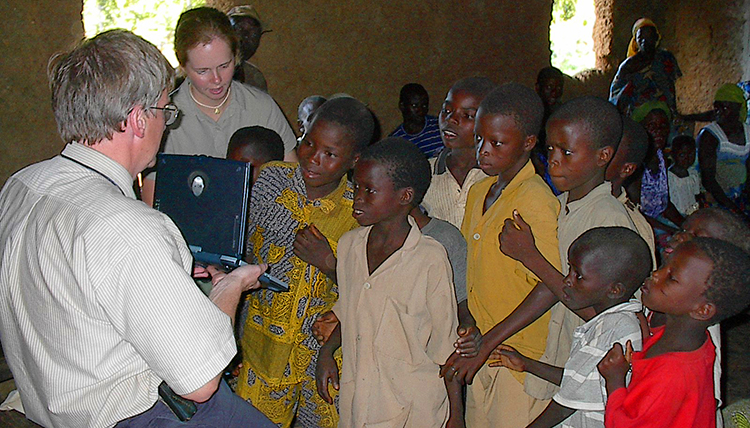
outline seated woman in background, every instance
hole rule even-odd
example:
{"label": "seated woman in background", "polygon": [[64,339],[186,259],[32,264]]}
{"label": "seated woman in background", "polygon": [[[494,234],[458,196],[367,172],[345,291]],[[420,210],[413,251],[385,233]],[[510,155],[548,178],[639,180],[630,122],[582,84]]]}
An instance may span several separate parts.
{"label": "seated woman in background", "polygon": [[748,218],[748,200],[747,173],[750,150],[750,125],[745,123],[747,116],[747,106],[742,89],[733,84],[724,84],[716,93],[714,104],[716,120],[701,130],[697,138],[698,148],[698,157],[702,183],[704,187],[717,204]]}
{"label": "seated woman in background", "polygon": [[634,110],[645,103],[651,101],[661,101],[666,103],[672,116],[677,113],[675,91],[675,82],[682,74],[673,54],[667,50],[658,48],[661,36],[654,22],[647,18],[642,18],[635,22],[632,31],[633,37],[630,42],[628,50],[628,58],[621,63],[611,85],[609,99],[624,115],[631,116]]}
{"label": "seated woman in background", "polygon": [[[164,145],[164,152],[172,154],[205,155],[221,158],[225,157],[230,138],[234,132],[243,127],[260,126],[273,130],[279,135],[284,143],[286,158],[295,160],[296,138],[287,120],[273,99],[263,91],[232,80],[239,49],[238,39],[227,16],[218,10],[210,7],[199,7],[182,12],[175,28],[175,53],[179,63],[180,72],[186,77],[184,81],[172,95],[172,101],[180,109],[181,117],[167,135]],[[152,204],[155,176],[152,172],[143,182],[142,198],[147,204]]]}

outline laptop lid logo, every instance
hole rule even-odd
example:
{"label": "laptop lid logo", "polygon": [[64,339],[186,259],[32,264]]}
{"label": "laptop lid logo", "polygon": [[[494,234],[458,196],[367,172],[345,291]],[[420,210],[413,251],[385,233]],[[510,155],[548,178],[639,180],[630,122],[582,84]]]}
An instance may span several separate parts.
{"label": "laptop lid logo", "polygon": [[191,190],[194,195],[198,197],[202,194],[206,186],[206,182],[204,178],[198,172],[194,172],[191,176],[190,180]]}

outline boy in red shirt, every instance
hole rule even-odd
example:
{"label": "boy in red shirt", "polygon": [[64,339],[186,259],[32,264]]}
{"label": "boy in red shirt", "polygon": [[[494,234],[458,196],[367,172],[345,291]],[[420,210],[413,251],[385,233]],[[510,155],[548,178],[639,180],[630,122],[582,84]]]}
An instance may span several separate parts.
{"label": "boy in red shirt", "polygon": [[[598,365],[598,370],[605,379],[608,398],[605,413],[605,427],[610,428],[638,427],[643,428],[669,427],[680,428],[712,428],[716,426],[713,378],[714,346],[707,332],[708,327],[740,312],[750,303],[750,295],[746,291],[750,285],[750,256],[735,245],[712,238],[698,237],[679,246],[665,264],[647,279],[642,288],[642,299],[645,307],[666,314],[666,325],[652,329],[652,336],[644,341],[643,351],[625,355],[621,345],[615,344]],[[625,387],[627,374],[632,369],[632,375],[629,385]]]}

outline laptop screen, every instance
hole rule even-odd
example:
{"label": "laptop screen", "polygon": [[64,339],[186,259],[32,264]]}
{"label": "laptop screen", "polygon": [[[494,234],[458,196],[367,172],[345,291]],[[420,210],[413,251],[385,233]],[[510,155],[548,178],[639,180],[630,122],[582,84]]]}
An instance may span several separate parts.
{"label": "laptop screen", "polygon": [[195,261],[232,267],[238,267],[244,254],[247,228],[247,217],[251,179],[251,165],[243,162],[202,156],[159,154],[157,161],[157,172],[154,197],[154,208],[168,215],[181,231],[193,254]]}

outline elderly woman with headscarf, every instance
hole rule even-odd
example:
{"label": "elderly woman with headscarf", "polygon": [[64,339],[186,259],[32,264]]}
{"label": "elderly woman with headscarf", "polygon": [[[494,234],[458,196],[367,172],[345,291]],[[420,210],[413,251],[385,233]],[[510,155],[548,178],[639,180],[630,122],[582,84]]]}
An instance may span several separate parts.
{"label": "elderly woman with headscarf", "polygon": [[649,101],[662,101],[667,104],[673,116],[677,113],[676,107],[675,86],[676,79],[682,75],[676,60],[672,53],[659,47],[661,36],[654,22],[647,18],[640,18],[633,26],[631,39],[628,50],[628,58],[621,63],[610,87],[610,101],[617,106],[621,113],[630,116],[634,109]]}
{"label": "elderly woman with headscarf", "polygon": [[703,128],[697,138],[699,164],[703,186],[720,205],[733,211],[747,216],[749,187],[747,183],[748,169],[748,161],[750,153],[750,125],[745,123],[747,116],[747,106],[743,90],[735,84],[725,84],[717,90],[714,103],[716,121]]}

